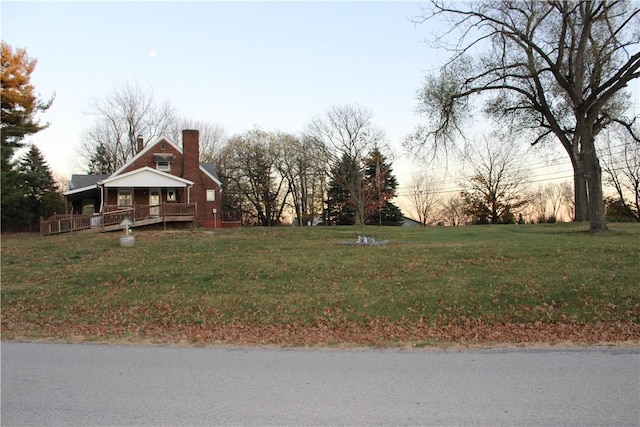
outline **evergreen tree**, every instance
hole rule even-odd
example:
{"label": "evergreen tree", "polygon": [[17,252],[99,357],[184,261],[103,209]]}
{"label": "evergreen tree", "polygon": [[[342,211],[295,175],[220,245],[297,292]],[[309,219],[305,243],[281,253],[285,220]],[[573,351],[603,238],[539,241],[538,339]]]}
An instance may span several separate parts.
{"label": "evergreen tree", "polygon": [[396,197],[398,184],[396,177],[393,174],[393,169],[385,156],[381,154],[377,147],[364,160],[364,179],[367,190],[366,224],[373,225],[401,225],[404,219],[401,210],[393,203],[390,200]]}
{"label": "evergreen tree", "polygon": [[28,210],[24,200],[24,184],[22,174],[13,168],[10,167],[2,169],[1,173],[2,179],[2,188],[0,193],[1,203],[0,209],[1,225],[2,231],[24,231],[27,226]]}
{"label": "evergreen tree", "polygon": [[116,164],[113,160],[113,156],[110,155],[107,148],[104,144],[99,144],[96,149],[95,153],[92,154],[89,159],[89,163],[87,172],[90,174],[99,174],[110,175],[118,169]]}
{"label": "evergreen tree", "polygon": [[332,170],[332,175],[328,186],[325,216],[325,222],[330,225],[353,225],[356,221],[356,210],[353,204],[350,192],[347,186],[350,177],[357,173],[357,169],[352,158],[346,152]]}
{"label": "evergreen tree", "polygon": [[4,176],[2,198],[2,226],[3,230],[11,229],[16,230],[26,230],[33,231],[37,229],[40,217],[48,217],[57,212],[64,212],[64,206],[62,197],[58,192],[49,167],[40,150],[33,144],[29,150],[19,162],[9,171]]}

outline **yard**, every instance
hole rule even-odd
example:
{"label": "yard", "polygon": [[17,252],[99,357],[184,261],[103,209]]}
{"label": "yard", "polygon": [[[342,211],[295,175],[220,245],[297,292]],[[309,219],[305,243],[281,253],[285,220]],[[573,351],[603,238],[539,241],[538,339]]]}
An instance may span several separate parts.
{"label": "yard", "polygon": [[90,234],[77,233],[45,237],[34,235],[2,235],[2,339],[32,339],[202,345],[217,344],[240,344],[306,346],[424,346],[458,344],[467,345],[547,343],[551,344],[640,343],[640,224],[611,224],[609,234],[588,235],[588,225],[556,224],[414,228],[368,227],[365,233],[390,242],[383,246],[348,246],[340,242],[357,240],[359,227],[251,228],[223,230],[137,231],[135,247],[120,247],[120,233]]}

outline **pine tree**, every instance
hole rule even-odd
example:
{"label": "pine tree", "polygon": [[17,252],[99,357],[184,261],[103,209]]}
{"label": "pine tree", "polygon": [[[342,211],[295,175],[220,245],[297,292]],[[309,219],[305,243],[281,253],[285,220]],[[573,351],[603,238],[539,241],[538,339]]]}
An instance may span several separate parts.
{"label": "pine tree", "polygon": [[118,169],[116,164],[113,160],[113,156],[110,155],[106,146],[103,143],[99,144],[94,153],[90,156],[89,161],[87,172],[90,174],[101,174],[110,175]]}
{"label": "pine tree", "polygon": [[32,145],[29,150],[24,156],[6,176],[8,180],[8,193],[5,200],[5,182],[3,182],[3,202],[2,219],[3,229],[10,229],[22,230],[27,229],[32,231],[36,229],[40,217],[47,217],[56,212],[64,212],[64,207],[62,198],[58,191],[52,176],[51,171],[41,152],[36,146]]}
{"label": "pine tree", "polygon": [[340,160],[333,169],[327,192],[327,207],[325,213],[325,222],[330,225],[353,225],[356,221],[356,211],[351,199],[351,195],[347,185],[348,177],[355,173],[353,160],[348,154],[344,154]]}
{"label": "pine tree", "polygon": [[366,219],[366,224],[371,225],[401,225],[404,219],[401,210],[394,204],[390,200],[396,197],[398,184],[396,177],[394,176],[392,167],[385,156],[376,148],[364,159],[364,179],[367,189],[366,193],[368,202],[366,209],[367,214]]}

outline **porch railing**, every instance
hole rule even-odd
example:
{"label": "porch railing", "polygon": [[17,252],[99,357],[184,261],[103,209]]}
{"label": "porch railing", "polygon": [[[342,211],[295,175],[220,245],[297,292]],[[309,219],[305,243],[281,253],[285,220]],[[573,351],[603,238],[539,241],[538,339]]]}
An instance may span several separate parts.
{"label": "porch railing", "polygon": [[172,203],[162,205],[138,205],[130,207],[126,207],[110,205],[105,205],[103,213],[97,214],[69,214],[61,215],[55,214],[47,220],[41,219],[40,226],[40,232],[45,235],[93,229],[97,231],[100,231],[107,227],[118,225],[127,217],[134,222],[155,218],[160,222],[168,217],[172,218],[181,217],[195,219],[196,211],[196,203]]}
{"label": "porch railing", "polygon": [[46,220],[41,219],[40,226],[40,230],[41,234],[55,234],[90,229],[93,227],[101,227],[102,219],[100,215],[88,214],[80,214],[76,215],[70,214],[55,214]]}

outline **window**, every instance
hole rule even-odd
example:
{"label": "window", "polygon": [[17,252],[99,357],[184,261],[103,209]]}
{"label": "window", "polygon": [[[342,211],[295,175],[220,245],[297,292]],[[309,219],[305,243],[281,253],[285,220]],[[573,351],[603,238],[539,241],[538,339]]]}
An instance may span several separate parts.
{"label": "window", "polygon": [[95,212],[95,200],[93,199],[83,199],[82,204],[82,213],[85,214],[94,214]]}
{"label": "window", "polygon": [[132,206],[132,201],[131,190],[118,190],[118,206]]}
{"label": "window", "polygon": [[213,202],[211,201],[215,201],[215,190],[213,189],[207,189],[206,192],[206,201]]}
{"label": "window", "polygon": [[167,190],[167,201],[171,202],[175,202],[176,200],[176,192],[174,189],[171,189]]}
{"label": "window", "polygon": [[162,171],[170,171],[170,162],[166,161],[158,161],[157,163],[156,161],[156,166],[157,170]]}

